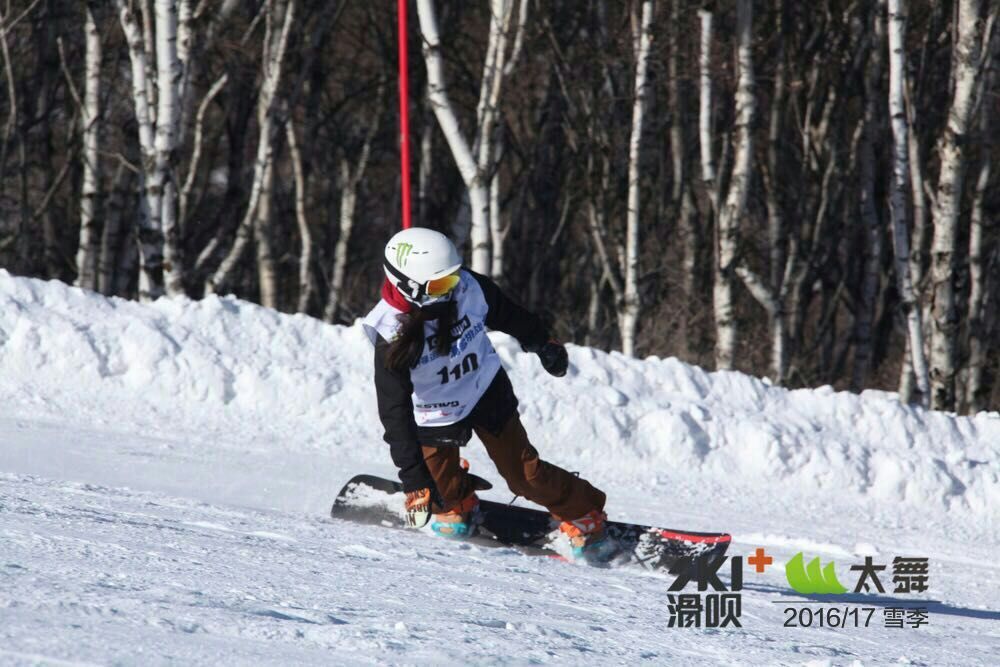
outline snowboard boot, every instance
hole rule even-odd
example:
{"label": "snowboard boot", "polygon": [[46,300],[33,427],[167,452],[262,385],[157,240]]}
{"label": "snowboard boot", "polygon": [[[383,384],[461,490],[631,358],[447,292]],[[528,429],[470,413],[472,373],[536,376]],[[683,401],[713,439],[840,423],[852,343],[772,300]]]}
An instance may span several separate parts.
{"label": "snowboard boot", "polygon": [[573,561],[594,564],[606,563],[616,553],[617,548],[613,540],[609,538],[606,525],[607,517],[603,511],[593,510],[584,516],[572,521],[563,521],[560,525],[560,532],[568,537],[572,550]]}
{"label": "snowboard boot", "polygon": [[434,514],[431,528],[434,533],[440,536],[454,538],[465,538],[473,535],[480,521],[478,496],[474,492],[452,507],[446,512]]}

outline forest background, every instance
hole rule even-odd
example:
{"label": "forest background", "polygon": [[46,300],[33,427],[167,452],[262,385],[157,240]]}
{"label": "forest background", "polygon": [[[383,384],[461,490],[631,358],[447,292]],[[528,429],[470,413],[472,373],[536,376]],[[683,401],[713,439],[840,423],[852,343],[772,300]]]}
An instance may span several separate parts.
{"label": "forest background", "polygon": [[[409,33],[414,224],[443,230],[460,244],[472,268],[490,275],[527,307],[546,313],[561,340],[639,355],[673,356],[713,369],[739,369],[787,385],[899,391],[902,400],[965,413],[1000,407],[1000,193],[994,171],[1000,111],[1000,0],[721,1],[663,0],[414,0]],[[6,0],[0,10],[0,266],[15,274],[61,280],[126,299],[231,294],[280,310],[348,324],[369,310],[378,292],[383,244],[400,226],[396,3],[317,0]]]}

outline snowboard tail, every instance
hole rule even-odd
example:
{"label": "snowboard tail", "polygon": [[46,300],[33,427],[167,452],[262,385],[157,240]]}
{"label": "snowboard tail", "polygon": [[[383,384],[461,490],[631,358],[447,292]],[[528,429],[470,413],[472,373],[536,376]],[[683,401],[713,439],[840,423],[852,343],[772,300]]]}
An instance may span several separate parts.
{"label": "snowboard tail", "polygon": [[[652,570],[667,570],[686,559],[705,557],[713,561],[724,556],[732,539],[729,534],[674,530],[612,521],[607,523],[609,537],[620,547],[615,561],[627,561]],[[531,555],[560,555],[554,547],[554,536],[558,536],[558,521],[544,511],[485,500],[480,500],[481,522],[476,535],[464,540],[487,547],[512,547]],[[338,495],[331,509],[331,517],[360,523],[403,529],[406,525],[399,496],[403,493],[401,483],[369,475],[359,475],[349,480]]]}

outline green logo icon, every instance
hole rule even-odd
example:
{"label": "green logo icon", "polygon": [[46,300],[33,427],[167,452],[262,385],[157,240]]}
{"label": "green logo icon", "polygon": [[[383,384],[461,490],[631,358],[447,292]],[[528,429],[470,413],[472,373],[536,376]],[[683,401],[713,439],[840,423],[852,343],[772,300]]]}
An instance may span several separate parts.
{"label": "green logo icon", "polygon": [[804,594],[842,594],[848,591],[837,579],[833,561],[821,569],[819,557],[814,558],[805,566],[802,552],[798,552],[786,565],[786,575],[788,582],[796,592]]}
{"label": "green logo icon", "polygon": [[397,265],[401,266],[405,266],[409,256],[413,248],[412,244],[406,243],[399,243],[396,248],[397,261]]}

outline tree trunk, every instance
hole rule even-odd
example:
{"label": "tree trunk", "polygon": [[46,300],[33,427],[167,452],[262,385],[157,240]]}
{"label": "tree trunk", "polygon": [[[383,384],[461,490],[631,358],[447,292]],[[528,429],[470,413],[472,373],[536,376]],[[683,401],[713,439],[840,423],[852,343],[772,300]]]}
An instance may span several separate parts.
{"label": "tree trunk", "polygon": [[732,173],[725,203],[719,212],[716,268],[713,295],[717,334],[716,353],[716,367],[720,369],[734,369],[737,331],[733,310],[734,294],[733,276],[738,273],[751,289],[760,283],[749,271],[736,265],[739,225],[746,209],[750,184],[753,154],[752,125],[756,106],[752,42],[753,9],[751,0],[739,0],[737,4],[737,88],[735,97],[736,117],[736,143]]}
{"label": "tree trunk", "polygon": [[924,349],[921,310],[913,289],[910,272],[910,253],[906,215],[907,186],[909,147],[909,132],[904,99],[904,90],[906,71],[905,43],[907,11],[906,0],[888,0],[889,90],[889,107],[893,138],[893,175],[891,187],[890,204],[895,260],[895,271],[901,306],[907,325],[909,359],[920,396],[920,403],[926,407],[929,399],[929,381]]}
{"label": "tree trunk", "polygon": [[787,261],[788,231],[785,224],[782,205],[774,179],[781,177],[782,171],[779,154],[786,93],[785,30],[784,5],[783,0],[778,0],[776,8],[777,24],[775,32],[778,40],[778,47],[768,129],[766,196],[770,250],[769,266],[773,308],[769,314],[769,325],[772,340],[771,367],[774,382],[779,385],[785,382],[788,363],[787,338],[784,307],[787,291],[785,284]]}
{"label": "tree trunk", "polygon": [[155,152],[155,167],[152,187],[159,189],[160,217],[163,233],[163,262],[164,284],[168,296],[185,296],[184,271],[177,220],[178,210],[175,158],[180,120],[180,105],[179,94],[183,71],[178,55],[177,46],[178,12],[176,0],[155,0],[156,37],[156,59],[157,67],[156,82],[158,107],[156,117]]}
{"label": "tree trunk", "polygon": [[308,313],[311,300],[315,290],[312,271],[313,243],[311,230],[306,213],[306,184],[301,153],[293,120],[290,116],[286,123],[286,136],[293,173],[295,189],[295,210],[301,245],[301,252],[299,260],[299,294],[296,310],[300,313]]}
{"label": "tree trunk", "polygon": [[702,180],[711,205],[708,218],[714,218],[718,210],[718,195],[715,169],[713,143],[713,123],[711,54],[713,41],[713,14],[705,9],[699,10],[700,24],[699,81],[699,142],[701,161]]}
{"label": "tree trunk", "polygon": [[154,84],[147,79],[152,72],[147,51],[149,44],[145,44],[130,3],[125,0],[115,0],[130,56],[133,96],[142,160],[144,202],[145,213],[137,216],[138,224],[137,239],[139,246],[139,266],[140,270],[138,290],[140,300],[149,301],[163,295],[163,250],[164,242],[161,216],[162,210],[161,202],[162,186],[155,178],[156,156],[154,141],[155,124],[151,100]]}
{"label": "tree trunk", "polygon": [[99,160],[100,144],[100,96],[102,55],[100,38],[91,6],[86,6],[85,10],[85,87],[81,120],[83,135],[83,179],[81,189],[79,242],[76,260],[77,272],[76,285],[91,290],[97,290],[97,278],[100,222],[99,218],[101,173]]}
{"label": "tree trunk", "polygon": [[955,290],[957,263],[958,223],[966,163],[966,143],[974,102],[979,51],[978,0],[959,0],[953,63],[954,92],[946,128],[939,144],[940,172],[933,212],[934,229],[931,256],[931,288],[933,292],[931,355],[930,359],[931,405],[936,410],[955,410],[958,334],[959,320]]}
{"label": "tree trunk", "polygon": [[256,250],[256,261],[260,303],[266,307],[279,310],[281,305],[279,299],[279,281],[273,242],[273,207],[275,180],[275,163],[273,151],[265,168],[253,223],[253,227]]}
{"label": "tree trunk", "polygon": [[[366,132],[357,161],[353,170],[346,156],[341,157],[338,183],[341,196],[339,222],[339,232],[335,249],[330,289],[323,317],[325,321],[332,323],[337,321],[342,301],[344,283],[349,259],[348,255],[349,245],[355,222],[356,209],[359,188],[365,176],[373,144],[380,125],[382,116],[380,112],[375,115]],[[379,87],[376,109],[382,110],[382,101],[385,95],[385,87]]]}
{"label": "tree trunk", "polygon": [[129,185],[133,176],[121,162],[116,169],[111,185],[110,192],[105,210],[99,259],[97,288],[100,293],[109,296],[115,294],[115,278],[119,269],[118,264],[121,251],[121,239],[123,210],[126,193],[130,191]]}
{"label": "tree trunk", "polygon": [[673,185],[672,204],[675,211],[679,211],[681,232],[683,236],[684,259],[683,264],[685,306],[680,324],[680,336],[685,356],[688,361],[692,361],[697,352],[692,327],[692,311],[698,299],[698,280],[702,250],[702,235],[699,228],[691,189],[688,183],[686,115],[683,107],[679,70],[681,19],[680,0],[671,0],[670,20],[666,29],[668,40],[668,66],[667,83],[668,105],[670,112],[670,141],[673,172]]}
{"label": "tree trunk", "polygon": [[475,140],[471,147],[461,132],[457,116],[449,98],[443,72],[438,29],[433,0],[417,0],[418,17],[423,37],[422,49],[428,78],[428,98],[468,191],[471,214],[471,226],[469,237],[472,247],[472,269],[487,274],[491,271],[490,251],[489,182],[493,169],[491,148],[493,127],[497,120],[499,99],[502,86],[507,37],[512,15],[512,0],[490,0],[491,19],[487,52],[480,89]]}
{"label": "tree trunk", "polygon": [[629,144],[627,223],[626,232],[624,270],[625,285],[624,297],[619,314],[623,355],[635,356],[635,341],[641,304],[638,286],[640,199],[641,183],[640,154],[644,119],[648,103],[647,85],[654,14],[654,0],[643,0],[640,23],[632,30],[636,65],[631,133]]}
{"label": "tree trunk", "polygon": [[988,291],[989,283],[985,265],[988,258],[986,246],[987,219],[984,207],[992,171],[991,157],[995,143],[992,125],[993,106],[986,97],[993,89],[999,79],[996,70],[1000,47],[1000,36],[993,35],[984,64],[983,97],[980,102],[979,136],[981,160],[972,204],[969,254],[970,290],[969,294],[966,337],[968,356],[968,375],[965,388],[965,403],[968,413],[974,414],[987,408],[989,390],[985,378],[990,348],[990,342],[984,305]]}
{"label": "tree trunk", "polygon": [[418,215],[417,224],[425,227],[430,226],[429,214],[430,198],[430,188],[432,184],[434,124],[426,111],[430,111],[430,104],[429,99],[425,98],[427,108],[424,114],[419,153],[417,200],[417,207]]}
{"label": "tree trunk", "polygon": [[[212,294],[226,289],[236,268],[246,249],[257,225],[255,221],[264,183],[265,172],[272,162],[274,143],[278,128],[275,116],[276,94],[281,82],[285,54],[296,7],[296,0],[289,0],[283,11],[283,22],[280,32],[276,33],[270,27],[263,46],[263,80],[258,100],[257,114],[259,126],[259,135],[251,194],[247,208],[238,228],[234,244],[214,274],[206,281],[205,294]],[[282,3],[278,2],[267,11],[266,19],[269,27],[277,23]]]}
{"label": "tree trunk", "polygon": [[[929,320],[929,302],[923,298],[925,269],[927,262],[927,250],[926,245],[929,238],[929,222],[926,198],[923,163],[921,155],[910,82],[908,77],[904,89],[908,123],[910,130],[908,134],[908,158],[910,173],[910,186],[913,215],[913,232],[909,263],[912,283],[917,304],[921,311],[921,321],[926,329],[926,324]],[[909,337],[907,337],[903,363],[901,365],[898,393],[901,401],[908,403],[912,401],[915,384],[912,368]],[[924,359],[927,359],[928,336],[924,335]]]}
{"label": "tree trunk", "polygon": [[333,270],[329,295],[324,315],[324,320],[331,323],[335,323],[341,306],[342,296],[348,260],[348,249],[355,219],[357,196],[357,182],[352,176],[350,165],[345,156],[340,159],[340,184],[341,196],[339,222],[339,233],[335,249]]}
{"label": "tree trunk", "polygon": [[[500,181],[499,170],[495,170],[490,180],[489,189],[491,249],[491,278],[498,282],[503,280],[505,256],[504,245],[507,234],[510,228],[510,224],[504,227],[501,214],[500,195]],[[503,142],[502,132],[497,132],[493,144],[493,151],[502,152]],[[496,163],[496,159],[491,159],[491,163]]]}
{"label": "tree trunk", "polygon": [[865,386],[872,359],[872,330],[879,290],[882,246],[882,229],[875,200],[876,156],[875,146],[879,115],[877,104],[879,97],[878,90],[882,77],[885,42],[885,0],[878,0],[877,7],[872,10],[872,40],[865,83],[865,108],[860,130],[861,134],[858,154],[860,166],[860,193],[859,212],[863,230],[862,279],[860,294],[855,316],[853,368],[850,387],[853,391],[860,392]]}

